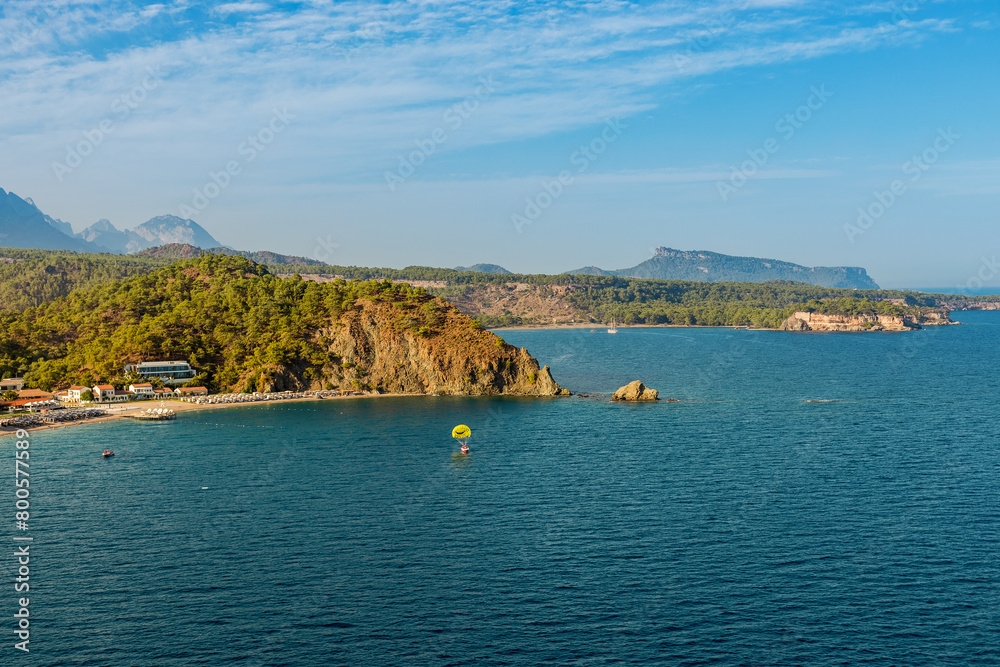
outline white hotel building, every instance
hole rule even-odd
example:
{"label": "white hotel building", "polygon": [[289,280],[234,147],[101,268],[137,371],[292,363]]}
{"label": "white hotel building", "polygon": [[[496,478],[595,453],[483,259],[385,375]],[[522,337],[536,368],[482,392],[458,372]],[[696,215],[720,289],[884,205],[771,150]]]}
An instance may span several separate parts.
{"label": "white hotel building", "polygon": [[198,372],[186,361],[162,361],[160,362],[142,362],[137,364],[125,366],[125,371],[133,373],[142,378],[158,378],[165,383],[184,383],[195,377]]}

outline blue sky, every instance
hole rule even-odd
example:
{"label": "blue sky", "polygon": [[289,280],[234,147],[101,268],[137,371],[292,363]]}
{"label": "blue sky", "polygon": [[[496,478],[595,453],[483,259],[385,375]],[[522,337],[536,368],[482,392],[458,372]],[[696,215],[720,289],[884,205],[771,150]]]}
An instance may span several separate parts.
{"label": "blue sky", "polygon": [[82,228],[105,216],[122,229],[167,212],[193,218],[228,246],[313,256],[335,263],[388,266],[499,263],[518,272],[558,272],[586,265],[619,268],[640,263],[657,245],[770,257],[809,265],[863,265],[882,286],[999,285],[1000,223],[1000,15],[995,2],[971,0],[652,2],[244,2],[232,4],[4,1],[0,13],[0,187],[32,199],[46,212]]}

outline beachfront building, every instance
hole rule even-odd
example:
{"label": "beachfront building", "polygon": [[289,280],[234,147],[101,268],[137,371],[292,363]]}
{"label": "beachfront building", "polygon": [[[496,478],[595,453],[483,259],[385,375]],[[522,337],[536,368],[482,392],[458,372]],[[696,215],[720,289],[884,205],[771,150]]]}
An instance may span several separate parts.
{"label": "beachfront building", "polygon": [[125,390],[120,390],[116,389],[111,385],[95,385],[91,390],[95,401],[102,402],[125,402],[131,400],[135,396],[131,391]]}
{"label": "beachfront building", "polygon": [[47,392],[37,389],[23,389],[18,392],[18,400],[52,400],[54,397],[52,393]]}
{"label": "beachfront building", "polygon": [[154,389],[151,383],[139,383],[137,384],[133,384],[128,387],[128,391],[135,395],[135,398],[140,399],[152,397],[154,394]]}
{"label": "beachfront building", "polygon": [[114,396],[115,388],[111,385],[97,385],[92,388],[93,397],[95,401],[109,400]]}
{"label": "beachfront building", "polygon": [[161,362],[142,362],[138,364],[125,366],[125,371],[136,375],[142,378],[158,378],[168,384],[174,384],[186,382],[195,377],[198,372],[186,361],[163,361]]}
{"label": "beachfront building", "polygon": [[80,402],[82,399],[82,393],[86,391],[90,391],[91,390],[87,387],[76,385],[72,385],[67,391],[68,401],[75,402]]}
{"label": "beachfront building", "polygon": [[20,398],[16,400],[2,404],[7,407],[9,412],[25,410],[32,411],[46,410],[58,407],[58,403],[54,399],[34,398]]}
{"label": "beachfront building", "polygon": [[206,387],[182,387],[175,390],[176,394],[184,397],[209,395]]}
{"label": "beachfront building", "polygon": [[152,395],[154,398],[167,399],[172,398],[175,394],[171,389],[165,388],[155,388]]}
{"label": "beachfront building", "polygon": [[11,391],[20,392],[24,386],[24,380],[21,378],[5,378],[0,381],[0,393]]}

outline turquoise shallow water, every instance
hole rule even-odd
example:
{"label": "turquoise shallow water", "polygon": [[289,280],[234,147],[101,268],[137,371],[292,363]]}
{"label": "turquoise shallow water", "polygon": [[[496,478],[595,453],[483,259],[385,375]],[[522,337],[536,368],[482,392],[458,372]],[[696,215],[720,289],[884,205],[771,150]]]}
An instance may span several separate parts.
{"label": "turquoise shallow water", "polygon": [[[537,400],[437,398],[356,400],[261,406],[189,414],[163,426],[117,422],[33,435],[32,653],[32,665],[711,665],[992,665],[1000,663],[1000,599],[997,402],[1000,385],[1000,313],[961,313],[967,325],[899,335],[803,335],[707,329],[622,329],[617,336],[569,331],[504,331],[509,342],[526,346],[573,391],[606,393],[637,377],[681,403],[618,406],[596,396]],[[473,427],[472,455],[459,457],[448,433],[457,422]],[[5,461],[14,455],[10,438],[0,442]],[[113,460],[98,456],[107,444],[119,453]],[[3,608],[12,609],[15,597],[8,586]]]}

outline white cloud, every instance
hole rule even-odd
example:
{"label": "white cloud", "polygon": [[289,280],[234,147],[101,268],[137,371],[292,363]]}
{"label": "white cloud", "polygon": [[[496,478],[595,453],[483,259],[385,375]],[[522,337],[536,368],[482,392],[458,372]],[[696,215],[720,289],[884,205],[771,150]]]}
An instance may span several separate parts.
{"label": "white cloud", "polygon": [[[602,123],[605,118],[651,109],[673,85],[736,69],[799,61],[889,44],[914,43],[934,33],[955,29],[951,22],[914,15],[887,31],[877,15],[852,13],[833,3],[786,0],[735,0],[709,5],[691,1],[641,5],[609,0],[530,4],[476,0],[464,2],[310,2],[293,12],[259,1],[200,6],[178,1],[144,6],[120,0],[100,5],[64,0],[56,4],[10,0],[0,9],[0,34],[15,36],[0,44],[0,151],[23,159],[39,178],[52,180],[50,166],[74,142],[105,119],[114,119],[115,132],[90,162],[110,170],[105,179],[185,194],[233,154],[238,144],[266,122],[275,106],[287,106],[298,118],[255,168],[279,182],[381,181],[381,173],[434,129],[444,126],[449,134],[439,153],[546,136]],[[443,120],[448,108],[474,95],[481,75],[494,75],[497,89],[455,130]],[[116,101],[134,89],[150,67],[163,69],[165,80],[122,118],[111,110]]]}
{"label": "white cloud", "polygon": [[235,3],[227,3],[214,7],[212,11],[225,16],[226,15],[237,13],[258,13],[267,11],[271,9],[270,5],[265,3],[251,2],[237,2]]}

